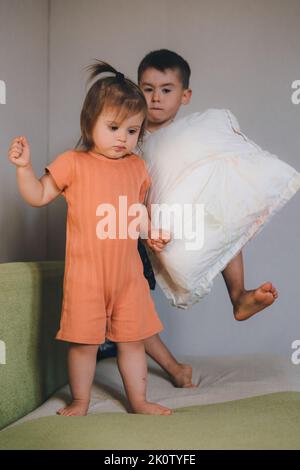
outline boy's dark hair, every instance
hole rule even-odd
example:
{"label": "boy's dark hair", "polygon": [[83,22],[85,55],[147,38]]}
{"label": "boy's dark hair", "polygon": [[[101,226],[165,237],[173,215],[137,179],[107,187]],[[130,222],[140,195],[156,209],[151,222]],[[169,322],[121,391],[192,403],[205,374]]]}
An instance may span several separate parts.
{"label": "boy's dark hair", "polygon": [[90,88],[85,98],[82,109],[80,118],[81,136],[75,147],[87,151],[91,150],[94,145],[92,135],[95,124],[99,116],[104,108],[116,109],[117,110],[115,119],[121,122],[125,118],[142,112],[145,117],[139,135],[139,142],[142,138],[144,133],[147,113],[147,104],[144,95],[138,86],[132,81],[119,72],[110,65],[97,59],[96,62],[86,68],[91,72],[87,84],[98,75],[107,72],[115,74],[113,76],[100,77]]}
{"label": "boy's dark hair", "polygon": [[156,50],[149,53],[142,59],[138,68],[138,83],[140,83],[142,75],[148,68],[154,68],[158,70],[163,72],[167,69],[178,70],[182,84],[184,89],[189,89],[189,81],[191,73],[191,70],[188,62],[175,52],[165,49],[159,49],[161,50]]}

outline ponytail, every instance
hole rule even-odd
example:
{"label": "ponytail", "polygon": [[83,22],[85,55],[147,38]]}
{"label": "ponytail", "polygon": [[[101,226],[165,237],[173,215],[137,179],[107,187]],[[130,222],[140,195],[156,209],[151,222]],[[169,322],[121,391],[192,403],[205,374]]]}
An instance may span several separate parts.
{"label": "ponytail", "polygon": [[[96,122],[104,107],[116,108],[116,114],[122,119],[142,112],[145,117],[139,137],[140,142],[144,132],[145,122],[147,114],[147,104],[142,91],[133,81],[126,77],[109,64],[105,62],[95,59],[94,63],[85,68],[90,73],[86,84],[89,84],[95,77],[99,77],[90,88],[85,98],[80,118],[81,133],[81,137],[76,146],[88,151],[92,149],[94,144],[92,137],[93,129]],[[112,74],[109,76],[100,77],[102,74]]]}
{"label": "ponytail", "polygon": [[93,59],[96,61],[92,64],[87,66],[86,69],[90,74],[87,83],[91,83],[92,79],[101,74],[106,73],[111,73],[115,75],[116,77],[117,73],[118,73],[116,69],[109,64],[105,62],[101,61],[97,59]]}

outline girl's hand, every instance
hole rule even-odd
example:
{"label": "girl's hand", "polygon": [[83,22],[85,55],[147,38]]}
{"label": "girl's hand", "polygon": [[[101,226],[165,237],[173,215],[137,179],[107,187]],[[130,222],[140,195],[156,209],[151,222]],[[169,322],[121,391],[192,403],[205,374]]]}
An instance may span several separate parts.
{"label": "girl's hand", "polygon": [[167,243],[169,243],[171,239],[170,233],[162,230],[163,229],[158,229],[160,230],[152,230],[152,234],[150,231],[149,234],[149,238],[147,239],[147,243],[150,248],[154,251],[156,252],[160,252],[163,250]]}
{"label": "girl's hand", "polygon": [[9,149],[8,156],[9,160],[18,167],[24,167],[29,166],[31,162],[30,159],[30,150],[28,142],[25,136],[21,136],[17,137],[13,140]]}

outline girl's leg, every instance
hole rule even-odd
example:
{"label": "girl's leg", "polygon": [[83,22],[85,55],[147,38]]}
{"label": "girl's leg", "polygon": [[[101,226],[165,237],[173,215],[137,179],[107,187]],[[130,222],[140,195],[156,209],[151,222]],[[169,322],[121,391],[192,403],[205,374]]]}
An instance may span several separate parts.
{"label": "girl's leg", "polygon": [[133,413],[163,415],[170,415],[172,410],[157,404],[148,402],[146,398],[147,374],[147,361],[145,353],[144,342],[142,341],[134,341],[132,342],[121,342],[117,343],[117,360],[118,366],[123,382],[126,393]]}
{"label": "girl's leg", "polygon": [[227,266],[222,273],[233,307],[235,319],[241,321],[247,319],[256,313],[271,305],[278,296],[278,292],[271,282],[267,282],[263,284],[256,289],[250,290],[246,290],[244,284],[244,273],[242,252],[240,252]]}
{"label": "girl's leg", "polygon": [[94,377],[96,364],[96,356],[99,345],[91,345],[72,343],[69,345],[68,356],[68,368],[69,382],[72,398],[71,404],[58,410],[57,414],[68,416],[81,416],[86,415],[89,407],[91,389]]}
{"label": "girl's leg", "polygon": [[179,363],[171,353],[166,346],[162,341],[158,333],[144,340],[145,350],[148,355],[156,362],[169,374],[171,379],[173,383],[176,387],[191,388],[197,387],[192,382],[192,368],[189,364],[185,364]]}

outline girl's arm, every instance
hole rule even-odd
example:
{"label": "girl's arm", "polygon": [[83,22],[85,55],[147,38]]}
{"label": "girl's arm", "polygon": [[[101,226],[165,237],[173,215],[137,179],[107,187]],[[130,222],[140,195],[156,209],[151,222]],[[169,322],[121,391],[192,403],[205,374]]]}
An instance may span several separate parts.
{"label": "girl's arm", "polygon": [[21,136],[14,139],[10,147],[8,156],[10,161],[17,166],[17,181],[19,190],[24,200],[32,206],[37,207],[43,206],[47,204],[57,197],[61,192],[50,174],[44,174],[39,180],[36,176],[31,165],[30,153],[30,149],[26,138]]}

